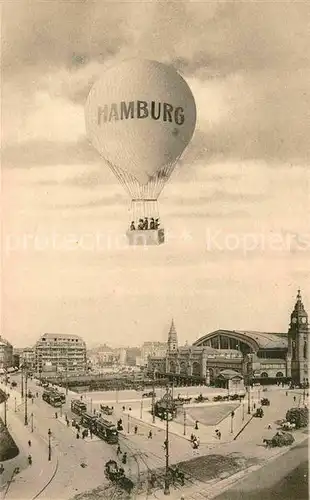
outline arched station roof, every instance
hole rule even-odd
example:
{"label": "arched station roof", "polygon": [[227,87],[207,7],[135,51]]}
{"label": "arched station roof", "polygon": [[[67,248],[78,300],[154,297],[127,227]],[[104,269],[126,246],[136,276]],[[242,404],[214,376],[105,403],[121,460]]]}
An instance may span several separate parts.
{"label": "arched station roof", "polygon": [[287,334],[283,333],[271,333],[255,331],[241,330],[224,330],[220,329],[205,335],[196,340],[193,345],[196,346],[200,346],[204,345],[206,341],[211,339],[216,336],[221,335],[235,339],[245,343],[249,345],[255,352],[261,349],[285,349],[288,347],[288,343]]}

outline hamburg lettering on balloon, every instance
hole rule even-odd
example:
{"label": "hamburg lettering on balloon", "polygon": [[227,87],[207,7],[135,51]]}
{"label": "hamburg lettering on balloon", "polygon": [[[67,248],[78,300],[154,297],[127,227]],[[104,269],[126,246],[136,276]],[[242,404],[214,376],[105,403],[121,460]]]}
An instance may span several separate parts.
{"label": "hamburg lettering on balloon", "polygon": [[158,120],[160,119],[165,122],[167,121],[180,126],[184,124],[185,118],[183,107],[179,106],[174,107],[173,105],[165,102],[164,103],[153,101],[149,102],[141,100],[127,102],[123,101],[119,103],[104,104],[103,106],[98,105],[98,126],[108,122],[121,120],[134,119],[141,119],[150,118],[154,120]]}

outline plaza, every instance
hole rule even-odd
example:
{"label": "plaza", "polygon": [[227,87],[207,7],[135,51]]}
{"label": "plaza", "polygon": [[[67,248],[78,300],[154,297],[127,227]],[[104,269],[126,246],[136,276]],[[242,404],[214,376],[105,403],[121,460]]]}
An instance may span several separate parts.
{"label": "plaza", "polygon": [[[262,446],[262,439],[271,437],[275,432],[278,420],[284,417],[287,409],[297,404],[304,405],[304,392],[299,390],[294,391],[271,386],[264,393],[271,401],[271,406],[264,408],[265,416],[261,419],[253,418],[254,405],[259,405],[259,389],[253,390],[250,396],[250,414],[248,414],[248,403],[246,398],[240,402],[211,402],[215,395],[226,393],[225,389],[203,388],[202,395],[210,397],[208,402],[186,406],[186,427],[181,416],[169,423],[169,464],[181,464],[186,476],[185,486],[175,485],[170,487],[170,497],[180,499],[182,491],[186,492],[186,498],[195,498],[194,494],[202,489],[216,491],[215,485],[228,484],[230,478],[259,466],[279,453],[277,449],[268,450]],[[25,405],[18,390],[8,389],[10,393],[7,416],[8,428],[20,450],[19,456],[5,465],[2,488],[7,488],[5,499],[32,498],[43,488],[40,498],[50,499],[55,498],[69,499],[75,497],[84,498],[84,492],[97,488],[98,492],[109,487],[102,473],[104,464],[110,459],[120,460],[116,448],[95,437],[76,440],[76,431],[66,425],[65,414],[71,421],[74,416],[70,411],[70,401],[77,396],[69,391],[66,402],[56,420],[54,409],[41,400],[41,391],[32,379],[28,384],[33,391],[39,390],[39,397],[28,401],[29,422],[24,425]],[[111,392],[82,394],[82,398],[92,410],[100,411],[100,404],[110,402],[114,407],[113,420],[123,419],[123,430],[119,434],[119,444],[122,452],[126,451],[128,459],[124,467],[126,475],[134,482],[141,499],[145,497],[148,476],[151,470],[163,479],[165,471],[165,450],[166,422],[156,417],[154,423],[151,411],[152,401],[133,391],[118,394],[118,401],[112,399],[116,394]],[[198,396],[197,387],[189,388],[175,388],[176,393],[190,394],[193,398]],[[32,440],[33,466],[27,465],[28,439]],[[200,440],[199,449],[194,451],[189,437],[194,432]],[[52,431],[52,461],[48,460],[48,428]],[[205,468],[205,461],[208,456],[212,463],[223,463],[222,467]],[[295,431],[294,436],[297,443],[306,437],[302,431]],[[158,487],[153,491],[159,499],[163,494],[162,487]],[[215,434],[216,427],[222,433],[220,441]],[[14,476],[15,467],[20,467],[20,474]],[[198,430],[194,429],[197,419],[199,421]],[[153,438],[147,439],[151,429]],[[234,411],[233,424],[230,411]],[[201,466],[193,466],[196,460]],[[267,428],[272,423],[272,429]]]}

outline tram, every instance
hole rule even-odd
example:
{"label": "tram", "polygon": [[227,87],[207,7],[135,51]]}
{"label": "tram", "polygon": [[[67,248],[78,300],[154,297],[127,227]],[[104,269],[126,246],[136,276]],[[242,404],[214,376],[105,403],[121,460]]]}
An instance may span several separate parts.
{"label": "tram", "polygon": [[118,432],[115,425],[111,422],[103,418],[97,418],[94,423],[94,434],[95,434],[99,437],[105,441],[110,444],[117,444],[118,442]]}
{"label": "tram", "polygon": [[87,411],[87,407],[85,403],[79,400],[75,399],[74,398],[71,402],[71,411],[76,414],[79,415],[86,412]]}
{"label": "tram", "polygon": [[44,391],[42,397],[43,400],[52,406],[57,408],[62,406],[62,401],[60,396],[58,393],[49,391]]}

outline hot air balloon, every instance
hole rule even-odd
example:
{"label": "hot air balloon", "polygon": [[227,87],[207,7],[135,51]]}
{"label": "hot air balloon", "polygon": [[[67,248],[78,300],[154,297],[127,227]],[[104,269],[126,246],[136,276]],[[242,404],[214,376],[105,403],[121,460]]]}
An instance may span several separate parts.
{"label": "hot air balloon", "polygon": [[173,67],[151,60],[126,60],[107,70],[93,85],[88,96],[85,109],[86,128],[89,140],[124,187],[131,199],[132,220],[134,223],[127,233],[130,244],[159,244],[164,242],[164,228],[158,228],[145,230],[139,229],[139,220],[147,218],[158,219],[158,198],[171,175],[178,160],[191,139],[194,132],[196,121],[196,108],[194,99],[189,86]]}

